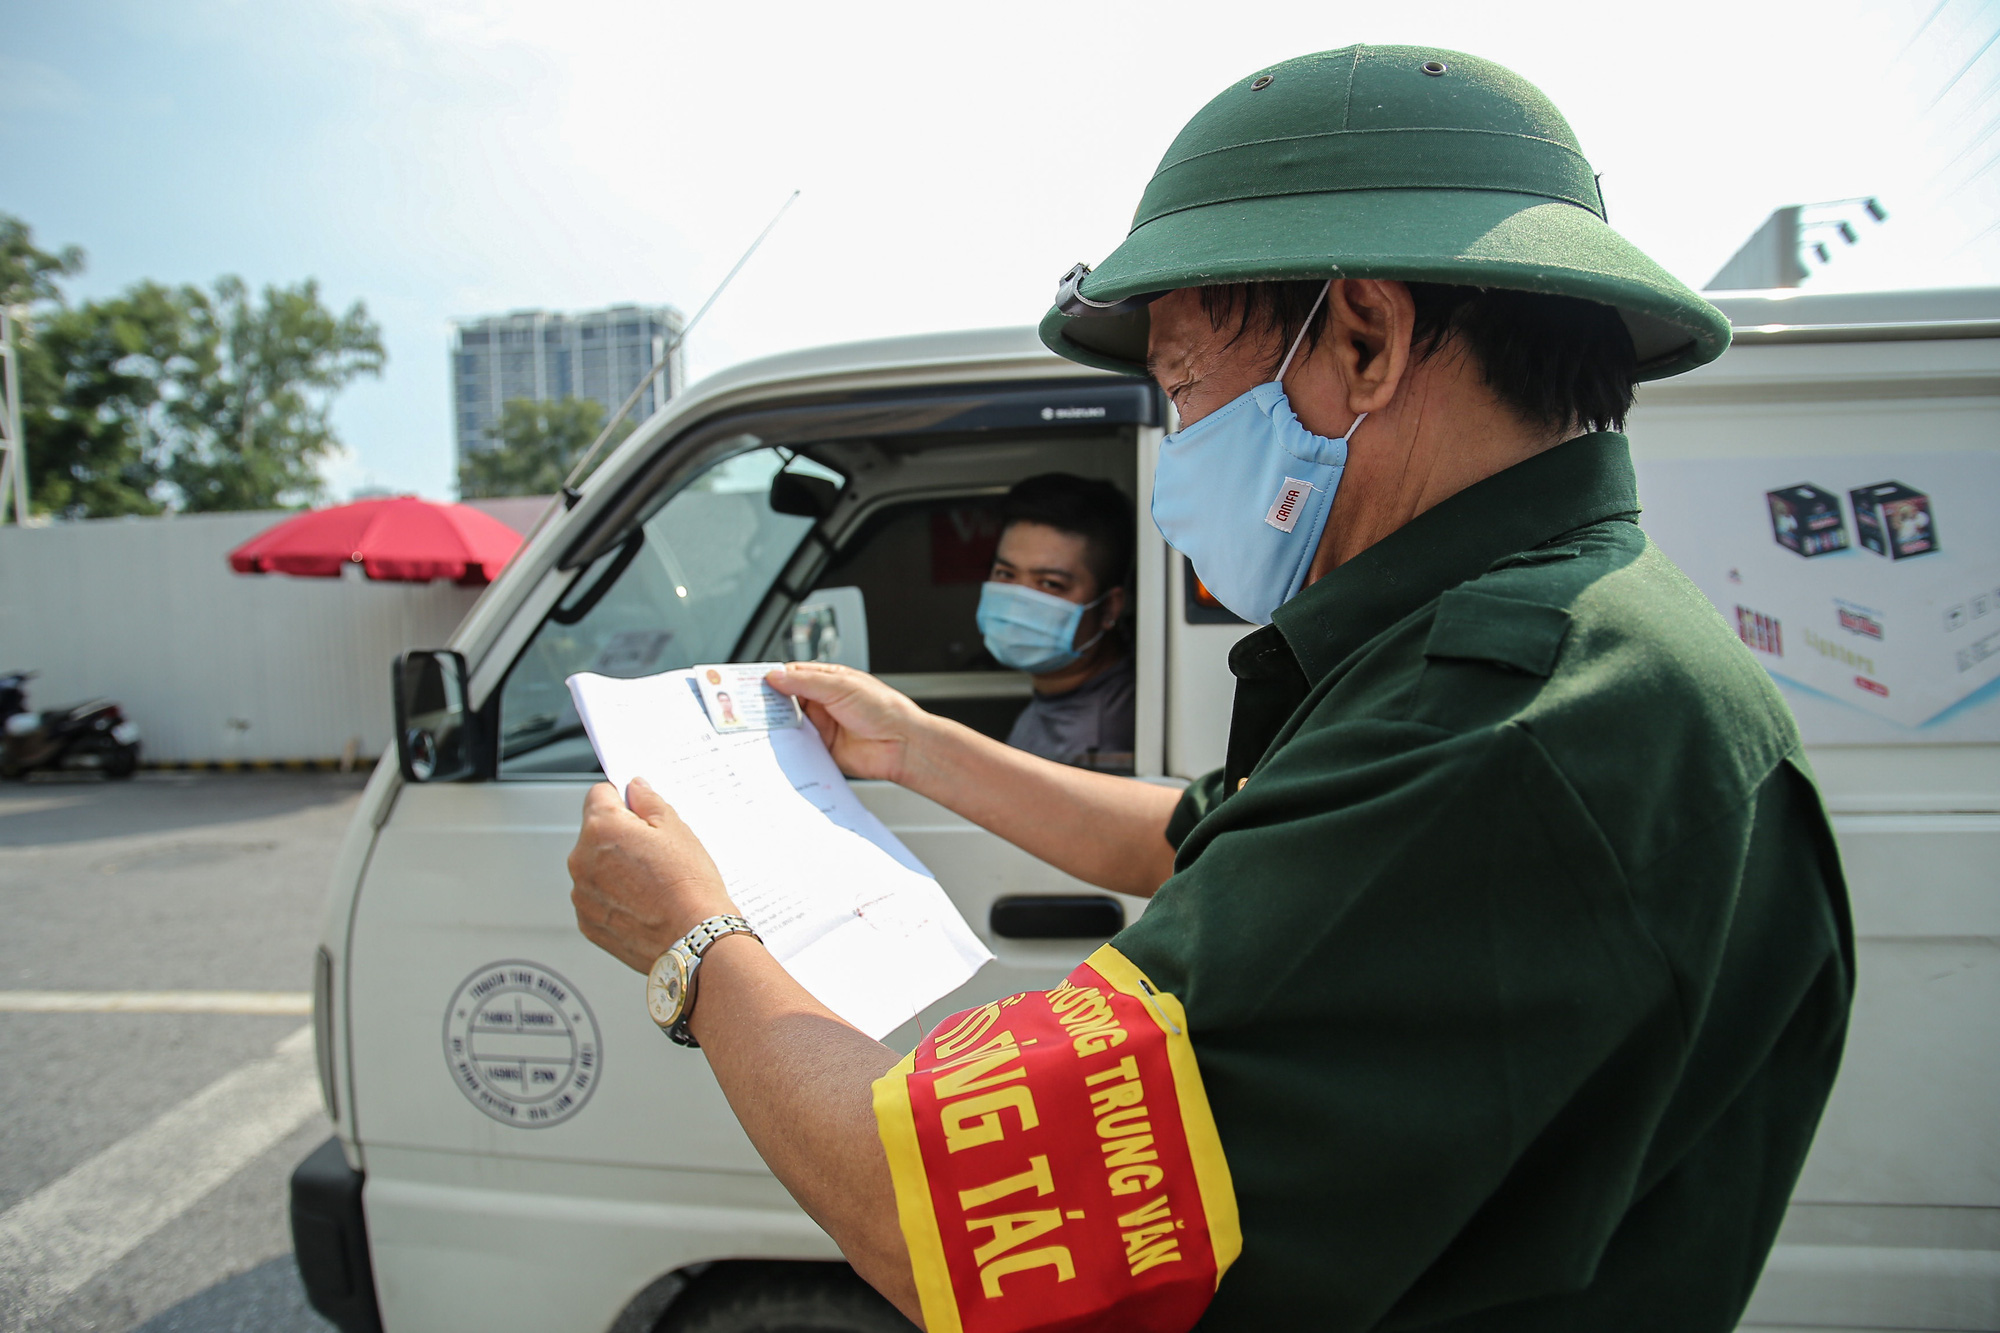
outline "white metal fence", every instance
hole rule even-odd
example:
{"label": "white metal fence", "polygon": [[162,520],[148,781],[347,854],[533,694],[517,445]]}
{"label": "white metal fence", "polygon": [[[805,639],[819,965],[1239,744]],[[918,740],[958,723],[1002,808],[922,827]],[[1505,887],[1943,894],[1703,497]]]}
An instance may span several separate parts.
{"label": "white metal fence", "polygon": [[360,756],[380,756],[391,743],[389,675],[392,656],[406,648],[442,646],[482,589],[232,573],[226,552],[286,515],[263,512],[0,527],[0,670],[38,670],[30,689],[31,706],[50,707],[101,694],[117,699],[143,733],[146,761],[337,759],[352,740]]}

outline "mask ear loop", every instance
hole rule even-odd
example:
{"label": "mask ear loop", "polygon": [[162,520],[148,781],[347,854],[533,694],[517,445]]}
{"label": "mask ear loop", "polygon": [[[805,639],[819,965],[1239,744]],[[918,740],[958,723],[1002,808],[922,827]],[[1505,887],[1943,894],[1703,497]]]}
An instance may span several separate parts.
{"label": "mask ear loop", "polygon": [[[1329,278],[1318,295],[1278,371],[1274,382],[1281,384],[1313,320],[1330,291],[1333,279]],[[1350,439],[1354,432],[1369,414],[1364,412],[1357,416],[1347,432],[1342,436],[1343,440]]]}
{"label": "mask ear loop", "polygon": [[1274,382],[1282,382],[1308,330],[1330,291],[1331,283],[1334,279],[1329,278],[1316,299],[1287,353],[1275,377]]}
{"label": "mask ear loop", "polygon": [[[1114,625],[1108,622],[1102,626],[1094,636],[1084,644],[1073,649],[1080,656],[1086,653],[1103,638]],[[1111,591],[1107,591],[1098,598],[1082,607],[1085,612],[1101,605],[1111,597]]]}

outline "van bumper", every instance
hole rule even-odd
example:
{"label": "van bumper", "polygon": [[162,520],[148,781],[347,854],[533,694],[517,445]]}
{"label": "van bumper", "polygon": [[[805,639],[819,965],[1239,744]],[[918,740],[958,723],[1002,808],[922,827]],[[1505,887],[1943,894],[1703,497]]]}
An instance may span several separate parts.
{"label": "van bumper", "polygon": [[349,1167],[337,1138],[330,1138],[301,1161],[290,1181],[290,1217],[296,1262],[311,1306],[345,1333],[383,1333],[372,1273],[362,1201],[363,1174]]}

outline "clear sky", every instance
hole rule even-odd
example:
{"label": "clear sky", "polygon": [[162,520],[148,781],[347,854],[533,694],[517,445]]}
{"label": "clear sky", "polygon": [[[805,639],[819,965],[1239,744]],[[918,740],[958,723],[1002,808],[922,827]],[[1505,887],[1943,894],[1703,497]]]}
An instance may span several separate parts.
{"label": "clear sky", "polygon": [[1355,42],[1430,44],[1498,59],[1539,84],[1567,114],[1603,180],[1612,222],[1684,280],[1700,287],[1776,205],[1879,194],[1892,215],[1813,282],[1830,287],[2000,284],[2000,0],[1684,0],[1670,7],[1588,3],[1227,3],[689,4],[660,0],[260,0],[0,0],[0,209],[25,217],[45,245],[80,243],[91,257],[76,294],[104,295],[140,278],[204,282],[231,271],[259,284],[317,276],[332,303],[362,299],[387,332],[387,374],[349,389],[335,415],[350,454],[328,469],[336,494],[375,485],[446,498],[452,493],[447,321],[519,308],[667,302],[691,313],[793,188],[804,196],[688,344],[692,375],[791,347],[896,333],[1034,322],[1064,268],[1113,248],[1159,155],[1188,116],[1230,80],[1285,57]]}

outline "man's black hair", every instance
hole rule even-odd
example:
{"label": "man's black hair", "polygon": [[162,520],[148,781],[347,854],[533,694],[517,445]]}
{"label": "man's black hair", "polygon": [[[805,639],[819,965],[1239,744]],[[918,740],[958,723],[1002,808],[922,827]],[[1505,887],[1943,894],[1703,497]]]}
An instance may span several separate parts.
{"label": "man's black hair", "polygon": [[[1415,308],[1411,355],[1421,361],[1455,344],[1474,359],[1488,388],[1529,424],[1553,432],[1621,430],[1634,400],[1638,359],[1629,332],[1613,307],[1572,297],[1467,286],[1409,282]],[[1326,283],[1318,279],[1202,287],[1203,308],[1218,331],[1236,325],[1231,341],[1275,328],[1282,336],[1271,364],[1273,373]],[[1301,350],[1309,353],[1323,337],[1329,312],[1323,303]]]}
{"label": "man's black hair", "polygon": [[1036,523],[1084,538],[1086,561],[1095,580],[1099,595],[1124,584],[1129,573],[1134,537],[1133,503],[1112,483],[1065,473],[1045,473],[1025,479],[1010,488],[1001,510],[1002,531],[1019,522]]}

